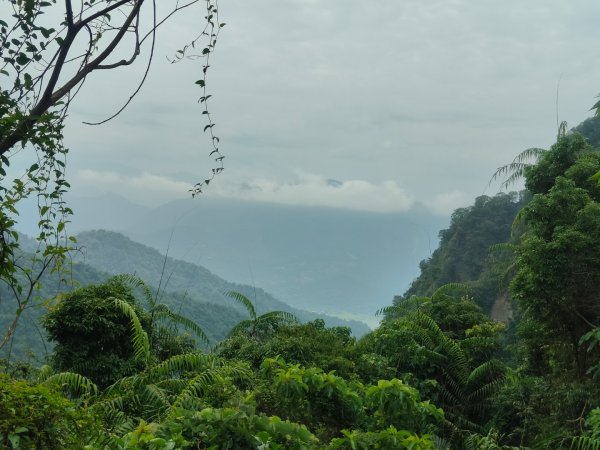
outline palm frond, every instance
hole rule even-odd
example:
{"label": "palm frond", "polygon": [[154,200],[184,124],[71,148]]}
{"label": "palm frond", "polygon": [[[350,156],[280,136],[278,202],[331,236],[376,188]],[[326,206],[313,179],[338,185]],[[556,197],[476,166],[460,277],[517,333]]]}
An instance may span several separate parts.
{"label": "palm frond", "polygon": [[150,347],[147,333],[144,331],[139,319],[132,305],[125,301],[115,298],[111,298],[118,309],[130,319],[132,336],[131,336],[134,349],[134,358],[143,360],[143,361],[148,362],[150,357]]}
{"label": "palm frond", "polygon": [[257,316],[253,302],[247,297],[241,293],[236,291],[227,291],[224,295],[236,301],[240,304],[245,307],[249,314],[252,320],[255,320]]}
{"label": "palm frond", "polygon": [[[596,117],[600,117],[600,100],[594,104],[590,110],[595,110],[595,115]],[[600,94],[596,97],[599,98],[600,98]]]}
{"label": "palm frond", "polygon": [[559,126],[558,128],[557,135],[557,140],[566,136],[568,127],[568,125],[566,121],[562,121]]}
{"label": "palm frond", "polygon": [[471,392],[466,397],[467,401],[477,404],[484,399],[488,399],[492,395],[499,391],[502,386],[504,385],[505,381],[503,378],[499,378],[483,385]]}
{"label": "palm frond", "polygon": [[469,385],[473,386],[479,384],[482,380],[496,379],[500,379],[504,380],[506,370],[503,364],[496,360],[490,360],[483,363],[477,367],[472,370],[469,376],[467,381]]}

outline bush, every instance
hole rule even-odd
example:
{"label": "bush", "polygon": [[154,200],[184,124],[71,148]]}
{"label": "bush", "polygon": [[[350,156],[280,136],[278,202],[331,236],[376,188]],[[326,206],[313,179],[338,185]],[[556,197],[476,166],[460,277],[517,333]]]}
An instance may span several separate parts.
{"label": "bush", "polygon": [[81,410],[60,394],[42,385],[33,385],[23,381],[16,381],[1,373],[0,378],[0,448],[27,450],[32,449],[58,450],[73,449],[81,449],[91,438],[94,430],[98,429],[95,418],[85,411]]}

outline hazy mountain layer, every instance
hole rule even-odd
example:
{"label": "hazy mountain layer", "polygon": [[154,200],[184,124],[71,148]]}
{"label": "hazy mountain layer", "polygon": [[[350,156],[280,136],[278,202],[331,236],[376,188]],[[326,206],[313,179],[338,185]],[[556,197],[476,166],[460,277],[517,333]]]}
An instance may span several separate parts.
{"label": "hazy mountain layer", "polygon": [[[246,312],[223,294],[228,291],[239,291],[254,301],[258,314],[276,310],[289,311],[302,321],[312,320],[321,316],[295,308],[276,299],[264,290],[245,285],[228,282],[203,267],[187,262],[165,257],[156,250],[133,241],[121,234],[107,231],[93,231],[80,233],[77,238],[82,251],[79,257],[88,265],[109,274],[134,273],[144,280],[150,285],[168,293],[172,297],[174,293],[178,299],[177,309],[197,321],[203,310],[195,306],[199,301],[235,309],[240,313]],[[333,317],[323,316],[328,326],[351,326],[355,335],[362,335],[368,331],[368,327],[363,323],[355,321],[346,321]]]}
{"label": "hazy mountain layer", "polygon": [[[113,195],[91,199],[73,199],[71,203],[75,211],[71,230],[79,231],[92,228],[103,228],[120,231],[135,240],[165,252],[167,248],[170,256],[200,265],[224,278],[251,285],[257,285],[294,307],[333,314],[366,315],[372,317],[375,311],[389,303],[395,294],[404,292],[419,271],[418,262],[429,255],[437,245],[438,230],[446,225],[447,220],[418,208],[405,213],[382,214],[318,207],[305,207],[236,201],[206,197],[172,202],[154,209],[145,209]],[[111,207],[116,213],[107,214]]]}

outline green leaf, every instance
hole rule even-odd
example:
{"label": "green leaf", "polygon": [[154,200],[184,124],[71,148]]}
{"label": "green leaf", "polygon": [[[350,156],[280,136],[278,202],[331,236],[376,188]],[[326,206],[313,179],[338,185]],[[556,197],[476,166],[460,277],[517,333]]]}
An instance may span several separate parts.
{"label": "green leaf", "polygon": [[21,65],[23,65],[27,64],[30,60],[30,58],[26,55],[23,53],[19,53],[19,54],[16,59],[16,62]]}

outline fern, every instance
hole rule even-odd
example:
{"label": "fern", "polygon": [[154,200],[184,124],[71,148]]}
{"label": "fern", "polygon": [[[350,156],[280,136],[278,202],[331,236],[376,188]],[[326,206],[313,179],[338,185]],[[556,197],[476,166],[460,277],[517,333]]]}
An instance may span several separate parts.
{"label": "fern", "polygon": [[129,318],[131,323],[132,341],[134,349],[134,357],[148,363],[150,358],[150,349],[148,335],[144,330],[136,313],[132,305],[120,299],[112,298],[113,302],[118,309]]}
{"label": "fern", "polygon": [[182,315],[172,312],[165,304],[161,304],[156,306],[152,312],[153,312],[158,320],[167,319],[171,321],[172,323],[183,326],[185,328],[193,332],[203,343],[208,344],[210,339],[208,337],[200,326],[190,319]]}
{"label": "fern", "polygon": [[505,189],[520,179],[524,177],[526,169],[537,163],[542,155],[548,151],[540,148],[530,148],[523,151],[518,155],[514,159],[512,162],[506,165],[499,167],[490,179],[489,184],[490,184],[498,178],[505,177],[503,182],[501,183],[501,187]]}
{"label": "fern", "polygon": [[257,316],[254,306],[251,300],[247,297],[241,293],[234,291],[228,291],[224,294],[228,297],[234,300],[240,304],[245,307],[251,318],[251,320],[255,320]]}
{"label": "fern", "polygon": [[600,450],[600,438],[597,438],[585,436],[580,436],[572,438],[570,449],[573,450]]}
{"label": "fern", "polygon": [[255,308],[251,300],[241,293],[234,291],[229,291],[224,294],[233,299],[245,307],[250,316],[250,319],[246,319],[241,321],[232,328],[229,333],[230,337],[240,332],[247,331],[256,332],[258,327],[263,324],[278,324],[298,322],[297,318],[291,313],[283,311],[271,311],[257,317]]}
{"label": "fern", "polygon": [[180,375],[186,372],[198,371],[216,367],[221,364],[213,356],[195,353],[190,354],[176,355],[150,368],[142,375],[146,380],[151,381],[168,378],[174,375]]}
{"label": "fern", "polygon": [[450,292],[458,290],[463,292],[464,294],[468,294],[471,292],[471,288],[467,284],[463,283],[458,283],[454,282],[452,283],[448,283],[441,286],[432,294],[431,299],[436,300],[441,296],[447,295],[449,291]]}
{"label": "fern", "polygon": [[76,395],[84,398],[88,398],[97,394],[98,390],[97,386],[89,379],[79,374],[71,372],[61,372],[47,377],[42,383],[46,385],[53,385],[61,387],[63,389],[67,389]]}

